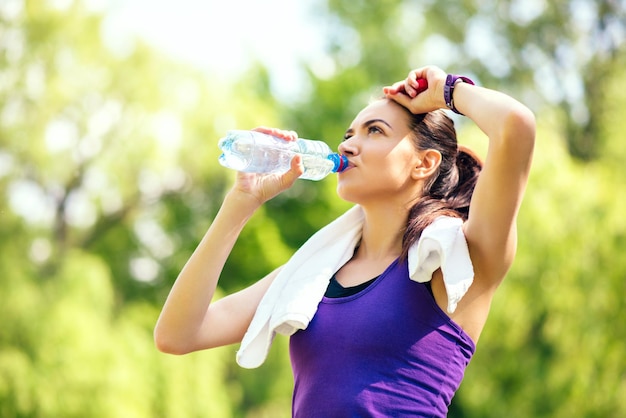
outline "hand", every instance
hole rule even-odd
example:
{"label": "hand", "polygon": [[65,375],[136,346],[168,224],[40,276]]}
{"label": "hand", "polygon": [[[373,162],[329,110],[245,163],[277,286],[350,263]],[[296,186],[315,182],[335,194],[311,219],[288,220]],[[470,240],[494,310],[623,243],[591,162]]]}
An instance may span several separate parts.
{"label": "hand", "polygon": [[[410,71],[406,79],[396,82],[391,86],[383,87],[383,92],[387,98],[395,101],[408,109],[411,113],[416,114],[426,113],[441,108],[446,108],[443,91],[447,74],[439,68],[434,66],[428,66]],[[427,86],[425,90],[421,88],[419,80],[426,80]]]}
{"label": "hand", "polygon": [[[282,174],[263,174],[238,172],[233,190],[241,192],[253,198],[255,202],[259,206],[292,186],[297,179],[303,174],[304,170],[301,156],[297,155],[292,158],[290,169],[286,172]],[[288,131],[261,126],[252,130],[271,135],[286,141],[295,141],[299,138],[295,131]]]}

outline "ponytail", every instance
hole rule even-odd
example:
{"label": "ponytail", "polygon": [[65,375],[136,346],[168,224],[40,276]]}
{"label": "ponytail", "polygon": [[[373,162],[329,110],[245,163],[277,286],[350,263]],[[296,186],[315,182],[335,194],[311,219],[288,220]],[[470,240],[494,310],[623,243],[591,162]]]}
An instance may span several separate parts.
{"label": "ponytail", "polygon": [[407,227],[403,239],[403,245],[401,259],[406,259],[410,247],[418,241],[424,229],[440,216],[451,216],[467,220],[472,195],[483,164],[480,158],[468,148],[457,144],[456,135],[453,122],[443,111],[436,111],[425,114],[419,115],[411,115],[411,127],[414,134],[414,143],[419,150],[434,149],[440,152],[442,156],[441,164],[430,180],[425,183],[422,195],[410,210]]}
{"label": "ponytail", "polygon": [[482,167],[482,161],[472,150],[465,146],[460,145],[457,152],[456,165],[458,172],[458,181],[455,188],[445,198],[446,204],[460,214],[463,220],[467,220],[469,212],[469,207],[475,186]]}

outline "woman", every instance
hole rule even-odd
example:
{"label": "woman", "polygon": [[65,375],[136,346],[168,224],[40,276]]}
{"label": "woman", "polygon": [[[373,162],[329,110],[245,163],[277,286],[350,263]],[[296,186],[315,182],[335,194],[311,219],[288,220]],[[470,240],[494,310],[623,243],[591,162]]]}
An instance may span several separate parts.
{"label": "woman", "polygon": [[[385,98],[371,103],[356,116],[338,150],[350,160],[349,168],[338,175],[338,196],[357,205],[362,217],[358,240],[348,259],[334,273],[310,323],[290,338],[290,349],[295,382],[292,414],[304,417],[393,416],[445,416],[452,397],[459,386],[487,318],[492,298],[512,263],[516,252],[516,219],[529,174],[534,143],[535,123],[533,114],[522,104],[502,93],[475,86],[470,79],[447,75],[440,68],[429,66],[411,71],[406,79],[384,88]],[[155,342],[161,351],[178,354],[241,342],[265,294],[281,270],[277,269],[248,288],[211,303],[223,265],[245,223],[263,203],[290,187],[303,171],[300,157],[294,157],[289,171],[282,175],[259,175],[239,173],[211,227],[179,275],[166,302],[155,330]],[[452,121],[440,110],[447,107],[474,120],[490,140],[484,164],[467,149],[458,147]],[[442,244],[435,265],[428,254],[416,261],[415,247],[420,254],[420,237],[445,235],[456,227],[464,243],[454,255]],[[451,277],[466,260],[461,273],[470,277],[459,293]],[[264,132],[294,141],[296,133],[260,128]],[[417,264],[431,265],[425,281],[413,278],[413,272],[424,268]],[[419,80],[427,81],[425,90]]]}

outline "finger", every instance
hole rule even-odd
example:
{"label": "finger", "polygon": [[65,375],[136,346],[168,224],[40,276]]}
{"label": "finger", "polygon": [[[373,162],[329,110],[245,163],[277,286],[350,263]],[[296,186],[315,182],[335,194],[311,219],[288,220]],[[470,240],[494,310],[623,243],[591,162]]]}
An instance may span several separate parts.
{"label": "finger", "polygon": [[397,82],[390,86],[387,86],[383,88],[383,92],[386,94],[395,94],[405,92],[405,81],[403,80]]}
{"label": "finger", "polygon": [[405,81],[405,91],[408,96],[412,98],[416,96],[417,95],[417,91],[416,90],[413,86],[410,78],[407,78]]}
{"label": "finger", "polygon": [[276,129],[274,128],[267,127],[265,126],[259,126],[252,129],[252,131],[254,131],[264,133],[271,135],[272,135],[272,132]]}
{"label": "finger", "polygon": [[289,140],[294,141],[296,141],[298,139],[298,135],[296,131],[287,131],[287,135]]}
{"label": "finger", "polygon": [[418,94],[424,91],[428,88],[428,83],[426,79],[424,78],[417,78],[416,81],[414,88],[415,88],[417,94]]}
{"label": "finger", "polygon": [[298,134],[294,131],[290,131],[274,128],[263,126],[259,126],[251,130],[274,136],[283,139],[287,141],[294,141],[298,139]]}
{"label": "finger", "polygon": [[285,185],[289,186],[295,182],[304,172],[304,167],[302,163],[302,157],[297,153],[291,160],[290,165],[290,169],[282,175],[282,179]]}
{"label": "finger", "polygon": [[294,141],[298,139],[298,135],[295,131],[278,129],[274,129],[274,136],[278,137],[287,141]]}
{"label": "finger", "polygon": [[411,97],[415,97],[419,92],[418,89],[417,76],[414,70],[410,71],[405,81],[407,94]]}
{"label": "finger", "polygon": [[408,75],[405,81],[405,90],[408,95],[413,98],[422,92],[427,89],[427,81],[423,75],[424,71],[422,68],[417,70],[412,70]]}
{"label": "finger", "polygon": [[412,77],[413,75],[413,80],[426,79],[427,77],[426,75],[428,67],[420,67],[422,68],[418,68],[411,71]]}

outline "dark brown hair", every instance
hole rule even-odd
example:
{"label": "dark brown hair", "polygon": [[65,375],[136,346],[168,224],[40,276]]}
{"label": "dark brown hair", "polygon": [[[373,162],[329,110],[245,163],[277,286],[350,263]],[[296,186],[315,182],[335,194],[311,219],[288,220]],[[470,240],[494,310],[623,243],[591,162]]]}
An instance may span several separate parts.
{"label": "dark brown hair", "polygon": [[458,145],[454,123],[442,110],[433,111],[425,114],[414,115],[405,109],[409,117],[409,126],[411,130],[415,147],[419,150],[433,149],[439,151],[442,157],[441,162],[438,168],[424,185],[422,195],[410,210],[407,227],[403,239],[403,246],[401,258],[405,259],[412,244],[419,239],[424,229],[438,217],[444,215],[456,217],[467,220],[471,198],[480,172],[482,168],[482,161],[468,148]]}

